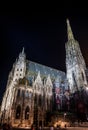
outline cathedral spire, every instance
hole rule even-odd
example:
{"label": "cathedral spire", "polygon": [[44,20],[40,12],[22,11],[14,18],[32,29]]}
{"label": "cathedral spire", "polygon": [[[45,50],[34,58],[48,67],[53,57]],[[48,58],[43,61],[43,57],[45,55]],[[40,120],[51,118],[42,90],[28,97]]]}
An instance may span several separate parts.
{"label": "cathedral spire", "polygon": [[67,30],[68,40],[70,40],[74,39],[73,33],[71,28],[69,20],[67,18]]}
{"label": "cathedral spire", "polygon": [[22,53],[23,55],[24,53],[24,48],[23,46]]}

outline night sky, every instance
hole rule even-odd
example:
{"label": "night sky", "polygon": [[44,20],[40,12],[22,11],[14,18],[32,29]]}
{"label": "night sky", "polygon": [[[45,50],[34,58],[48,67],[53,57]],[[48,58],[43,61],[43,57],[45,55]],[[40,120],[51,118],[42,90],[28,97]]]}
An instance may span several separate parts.
{"label": "night sky", "polygon": [[66,71],[65,66],[65,44],[67,40],[66,21],[67,17],[70,21],[71,26],[74,34],[75,39],[78,40],[81,49],[87,65],[88,67],[88,18],[87,9],[72,8],[66,9],[68,8],[60,9],[56,8],[53,10],[39,10],[41,11],[34,10],[27,12],[1,12],[0,15],[0,100],[5,89],[9,73],[12,68],[12,66],[22,49],[24,46],[27,59],[53,68],[55,68],[59,70]]}

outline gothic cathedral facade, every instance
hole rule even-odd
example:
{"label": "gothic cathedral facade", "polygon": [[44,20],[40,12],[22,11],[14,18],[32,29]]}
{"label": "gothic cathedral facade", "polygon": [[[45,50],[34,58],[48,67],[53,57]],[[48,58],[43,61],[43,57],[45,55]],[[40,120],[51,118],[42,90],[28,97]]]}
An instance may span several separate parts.
{"label": "gothic cathedral facade", "polygon": [[[19,56],[13,65],[11,72],[9,73],[8,80],[5,93],[4,94],[1,106],[1,118],[3,122],[9,121],[14,127],[30,127],[34,124],[37,124],[37,126],[44,126],[45,124],[46,113],[49,111],[53,111],[55,105],[58,110],[62,110],[66,105],[66,101],[69,102],[69,93],[73,93],[76,91],[80,91],[80,89],[86,89],[87,86],[86,65],[80,49],[79,44],[74,38],[69,22],[69,20],[67,20],[67,32],[68,40],[66,44],[65,43],[66,51],[66,73],[43,65],[27,60],[25,55],[24,48],[23,49]],[[67,109],[69,109],[69,104],[67,104]]]}

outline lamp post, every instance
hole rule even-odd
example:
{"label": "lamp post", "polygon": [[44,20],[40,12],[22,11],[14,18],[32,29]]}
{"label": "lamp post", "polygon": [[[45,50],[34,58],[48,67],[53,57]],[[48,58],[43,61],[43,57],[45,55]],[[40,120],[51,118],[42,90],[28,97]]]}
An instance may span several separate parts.
{"label": "lamp post", "polygon": [[66,115],[68,114],[64,113],[64,122],[66,118]]}

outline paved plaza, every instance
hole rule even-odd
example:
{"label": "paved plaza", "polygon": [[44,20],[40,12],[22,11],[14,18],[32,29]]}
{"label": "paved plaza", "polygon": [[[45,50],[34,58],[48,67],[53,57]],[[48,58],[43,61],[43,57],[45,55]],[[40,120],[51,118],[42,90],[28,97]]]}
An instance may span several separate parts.
{"label": "paved plaza", "polygon": [[[54,128],[54,130],[88,130],[88,127],[84,126],[86,127],[82,126],[84,127],[80,126],[82,127],[78,126],[80,127],[72,127],[62,128],[58,129]],[[12,130],[31,130],[29,129],[19,129],[21,128],[17,129],[19,128],[15,128]],[[45,129],[42,130],[52,130],[49,128]]]}

